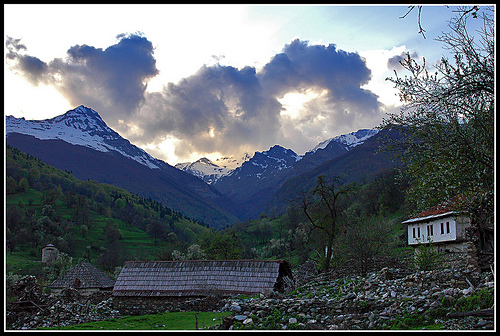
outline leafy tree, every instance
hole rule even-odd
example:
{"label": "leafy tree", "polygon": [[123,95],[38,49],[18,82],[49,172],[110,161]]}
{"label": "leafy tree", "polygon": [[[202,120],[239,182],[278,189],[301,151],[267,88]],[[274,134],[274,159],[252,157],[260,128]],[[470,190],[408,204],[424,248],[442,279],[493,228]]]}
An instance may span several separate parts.
{"label": "leafy tree", "polygon": [[89,220],[90,212],[90,207],[89,202],[87,197],[83,195],[75,195],[73,198],[73,202],[71,208],[71,215],[72,220],[80,224],[84,224],[88,226],[91,224]]}
{"label": "leafy tree", "polygon": [[199,246],[205,251],[207,259],[219,260],[223,260],[240,259],[242,252],[240,246],[241,245],[238,236],[233,232],[221,232],[210,229],[201,235],[199,239]]}
{"label": "leafy tree", "polygon": [[[493,215],[494,149],[494,117],[495,97],[494,78],[495,74],[494,61],[494,25],[493,10],[488,8],[480,12],[475,8],[461,8],[449,24],[451,31],[438,38],[453,55],[453,61],[443,57],[435,66],[435,72],[431,73],[425,62],[419,63],[409,55],[401,64],[410,74],[409,76],[389,78],[399,91],[400,98],[404,105],[400,113],[389,114],[388,118],[383,121],[381,128],[401,129],[403,137],[395,143],[390,144],[388,148],[397,148],[403,150],[402,158],[407,160],[413,181],[408,198],[417,212],[460,194],[483,200],[483,211],[489,212],[490,221]],[[467,29],[467,21],[472,18],[483,19],[483,27],[475,38]]]}
{"label": "leafy tree", "polygon": [[19,183],[19,191],[22,192],[28,191],[30,188],[30,186],[26,178],[22,178]]}
{"label": "leafy tree", "polygon": [[157,239],[166,239],[166,236],[168,232],[166,228],[162,222],[158,220],[154,219],[155,220],[151,220],[149,224],[148,223],[146,227],[146,231],[150,236],[154,237],[154,244],[156,247],[157,243]]}
{"label": "leafy tree", "polygon": [[56,208],[56,202],[61,196],[62,192],[60,187],[57,187],[53,188],[49,188],[43,191],[42,199],[42,203],[50,205],[54,208]]}
{"label": "leafy tree", "polygon": [[201,249],[200,245],[196,244],[193,244],[189,246],[187,252],[187,259],[192,260],[202,260],[206,259],[206,253]]}
{"label": "leafy tree", "polygon": [[14,194],[17,192],[18,186],[18,185],[15,179],[11,176],[7,176],[6,181],[6,193],[9,194]]}
{"label": "leafy tree", "polygon": [[354,190],[354,185],[341,186],[340,177],[334,176],[330,185],[327,181],[325,176],[319,176],[315,188],[308,193],[303,193],[300,201],[300,205],[312,229],[319,230],[326,238],[324,245],[326,250],[325,261],[325,271],[328,271],[330,267],[330,261],[332,257],[333,247],[338,227],[345,219],[345,204],[342,202],[345,197]]}
{"label": "leafy tree", "polygon": [[356,216],[355,218],[349,218],[348,222],[343,231],[341,239],[343,246],[340,250],[348,260],[348,262],[352,262],[358,265],[363,275],[367,273],[370,265],[376,258],[386,254],[389,248],[389,242],[390,226],[384,221],[377,218],[360,218]]}
{"label": "leafy tree", "polygon": [[121,231],[115,221],[111,219],[107,219],[106,222],[104,229],[104,234],[106,241],[107,245],[113,245],[119,240],[125,239]]}

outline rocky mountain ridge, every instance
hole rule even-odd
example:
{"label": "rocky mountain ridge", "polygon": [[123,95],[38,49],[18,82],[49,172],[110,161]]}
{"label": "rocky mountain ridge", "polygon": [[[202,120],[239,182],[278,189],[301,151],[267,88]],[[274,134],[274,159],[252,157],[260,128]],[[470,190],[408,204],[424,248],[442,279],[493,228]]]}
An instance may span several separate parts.
{"label": "rocky mountain ridge", "polygon": [[244,163],[250,159],[250,155],[246,154],[238,160],[233,157],[224,157],[216,159],[214,162],[205,157],[201,158],[194,162],[177,163],[174,167],[198,177],[208,184],[213,184],[220,178],[229,174]]}
{"label": "rocky mountain ridge", "polygon": [[[82,180],[90,179],[99,182],[112,184],[144,197],[148,197],[190,217],[216,227],[222,227],[259,216],[265,211],[280,215],[286,210],[286,199],[293,199],[294,195],[282,197],[280,188],[291,179],[306,173],[330,161],[356,151],[369,143],[378,136],[378,130],[365,129],[332,138],[320,144],[302,156],[289,149],[276,145],[263,152],[256,152],[252,157],[246,156],[240,159],[222,158],[213,162],[204,157],[191,165],[182,164],[175,167],[153,157],[134,145],[107,126],[96,111],[84,106],[80,106],[60,116],[48,120],[36,121],[6,117],[7,144],[37,157],[59,169],[72,172],[74,176]],[[353,179],[365,178],[368,170],[358,169],[361,173],[351,174],[350,169],[341,169],[334,174],[348,174]],[[357,167],[380,167],[380,163],[387,166],[386,159],[374,164],[370,158],[361,163],[356,162]],[[351,155],[344,165],[351,165],[356,155]],[[297,187],[301,189],[305,187],[299,183]]]}
{"label": "rocky mountain ridge", "polygon": [[80,106],[60,116],[47,120],[37,121],[6,117],[6,143],[24,152],[34,156],[59,169],[70,172],[80,180],[92,180],[117,186],[143,197],[150,198],[193,219],[206,223],[214,227],[222,227],[240,221],[232,212],[235,208],[231,201],[217,190],[194,176],[175,168],[164,162],[154,158],[122,137],[106,125],[97,112],[84,106]]}
{"label": "rocky mountain ridge", "polygon": [[[296,154],[293,150],[285,148],[279,145],[272,146],[269,150],[260,152],[255,152],[253,156],[246,154],[241,159],[237,160],[233,158],[222,158],[218,159],[214,162],[205,157],[201,158],[194,162],[185,162],[176,164],[175,167],[189,173],[202,179],[209,184],[214,184],[221,178],[235,174],[239,174],[243,164],[250,163],[255,166],[261,167],[261,171],[253,171],[248,169],[242,174],[254,174],[257,179],[265,178],[266,173],[272,173],[273,168],[279,170],[291,168],[296,163],[306,157],[307,163],[302,164],[303,167],[313,167],[329,159],[336,157],[340,153],[344,153],[363,143],[365,141],[379,132],[377,129],[360,129],[360,130],[330,138],[320,143],[303,155]],[[271,159],[275,159],[282,164],[270,164],[266,162],[266,155]],[[286,163],[284,162],[288,160],[286,152],[296,159]]]}
{"label": "rocky mountain ridge", "polygon": [[122,137],[116,132],[107,126],[98,113],[90,108],[81,105],[76,108],[65,113],[65,114],[46,120],[27,120],[23,118],[17,118],[10,116],[6,116],[6,134],[7,138],[13,133],[29,135],[41,140],[51,140],[58,139],[73,145],[78,145],[93,149],[102,152],[110,152],[114,151],[124,156],[153,169],[158,169],[166,163],[154,158],[143,150],[133,145],[127,140]]}

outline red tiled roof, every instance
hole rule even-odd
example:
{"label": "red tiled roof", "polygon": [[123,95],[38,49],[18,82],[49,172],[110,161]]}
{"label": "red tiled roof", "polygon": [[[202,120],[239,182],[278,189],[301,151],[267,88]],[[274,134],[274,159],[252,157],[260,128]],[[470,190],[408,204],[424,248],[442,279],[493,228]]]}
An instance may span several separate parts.
{"label": "red tiled roof", "polygon": [[430,209],[423,211],[418,214],[414,216],[410,217],[410,219],[420,218],[424,217],[433,216],[446,213],[453,211],[454,211],[454,207],[447,205],[438,205]]}
{"label": "red tiled roof", "polygon": [[456,211],[460,206],[464,200],[464,196],[455,196],[449,201],[448,202],[437,205],[427,210],[425,210],[414,216],[410,217],[410,219],[423,218],[423,217],[434,216],[454,211]]}

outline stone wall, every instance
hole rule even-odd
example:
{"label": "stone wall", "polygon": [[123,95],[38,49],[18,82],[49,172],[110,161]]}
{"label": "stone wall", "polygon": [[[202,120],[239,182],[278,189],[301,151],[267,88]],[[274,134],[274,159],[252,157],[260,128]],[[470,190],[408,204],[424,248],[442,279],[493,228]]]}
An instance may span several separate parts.
{"label": "stone wall", "polygon": [[125,297],[114,296],[113,301],[113,307],[123,315],[135,315],[154,314],[166,312],[193,311],[209,311],[220,310],[224,304],[222,296],[192,297]]}

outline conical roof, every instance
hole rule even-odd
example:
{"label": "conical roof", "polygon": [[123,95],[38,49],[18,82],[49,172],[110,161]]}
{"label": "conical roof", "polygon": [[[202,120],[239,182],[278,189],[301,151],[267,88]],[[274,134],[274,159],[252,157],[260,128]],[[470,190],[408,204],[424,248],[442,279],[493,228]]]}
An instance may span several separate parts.
{"label": "conical roof", "polygon": [[89,263],[81,260],[79,263],[57,279],[48,287],[53,288],[65,288],[69,287],[78,288],[106,288],[113,287],[115,282],[96,267]]}

